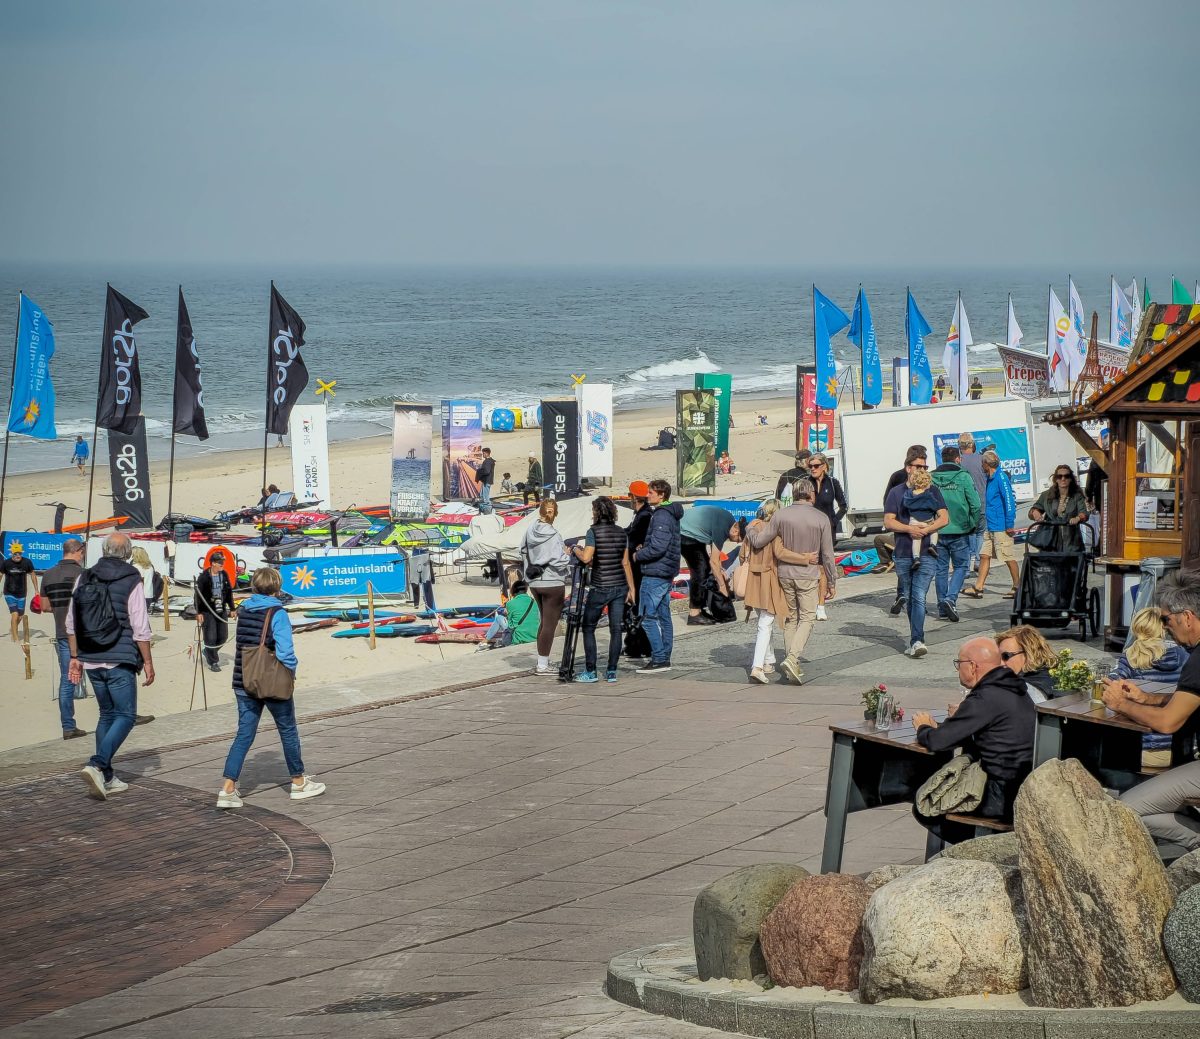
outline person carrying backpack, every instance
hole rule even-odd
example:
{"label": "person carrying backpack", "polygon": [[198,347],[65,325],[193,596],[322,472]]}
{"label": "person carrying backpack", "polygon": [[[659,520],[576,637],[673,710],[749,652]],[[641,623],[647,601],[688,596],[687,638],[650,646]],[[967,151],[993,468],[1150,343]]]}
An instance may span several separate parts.
{"label": "person carrying backpack", "polygon": [[[942,449],[942,464],[932,472],[933,483],[941,493],[949,514],[949,522],[939,533],[939,550],[937,559],[936,588],[939,616],[953,622],[958,622],[957,601],[969,571],[972,539],[982,514],[982,503],[976,489],[972,475],[959,464],[961,453],[958,447],[948,446]],[[953,563],[953,575],[949,570]]]}
{"label": "person carrying backpack", "polygon": [[96,752],[80,772],[91,796],[102,800],[129,787],[113,774],[112,760],[137,721],[137,674],[143,673],[143,686],[153,685],[155,674],[151,651],[151,633],[141,575],[129,562],[133,550],[128,535],[113,533],[104,540],[101,560],[83,572],[75,586],[65,623],[70,652],[68,680],[78,685],[86,672],[100,707],[96,734]]}

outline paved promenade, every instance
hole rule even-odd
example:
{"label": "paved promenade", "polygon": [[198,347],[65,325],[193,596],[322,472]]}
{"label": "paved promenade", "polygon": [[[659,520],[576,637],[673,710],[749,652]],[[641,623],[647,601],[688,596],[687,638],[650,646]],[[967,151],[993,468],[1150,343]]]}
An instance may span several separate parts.
{"label": "paved promenade", "polygon": [[[234,819],[213,809],[233,709],[162,720],[140,730],[118,769],[132,788],[104,805],[87,799],[79,780],[58,778],[80,755],[78,744],[56,744],[0,755],[8,843],[23,850],[0,866],[0,919],[8,934],[23,926],[22,941],[6,943],[1,1038],[321,1036],[490,1038],[716,1036],[712,1031],[622,1009],[602,994],[605,963],[616,952],[689,933],[692,902],[699,888],[737,866],[783,860],[819,870],[830,722],[856,717],[861,689],[886,679],[906,708],[942,706],[958,687],[951,662],[962,639],[1007,625],[1007,602],[965,603],[962,624],[929,623],[930,656],[914,662],[901,656],[903,624],[887,614],[893,585],[888,578],[856,578],[841,585],[855,597],[836,604],[810,644],[806,685],[749,686],[743,675],[753,629],[741,624],[681,631],[672,673],[645,677],[626,670],[616,685],[568,685],[511,672],[531,662],[524,647],[459,659],[395,688],[386,682],[300,689],[305,764],[330,786],[324,798],[292,805],[278,741],[265,725],[240,785],[251,809]],[[850,873],[921,857],[925,834],[901,807],[851,816],[844,867]],[[302,659],[320,649],[311,639],[298,644]],[[362,703],[412,698],[373,710]]]}

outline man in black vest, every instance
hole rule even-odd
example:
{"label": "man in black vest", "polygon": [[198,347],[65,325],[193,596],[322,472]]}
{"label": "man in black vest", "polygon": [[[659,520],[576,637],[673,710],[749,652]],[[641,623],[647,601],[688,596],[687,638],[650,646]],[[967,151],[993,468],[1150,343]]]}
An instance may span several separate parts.
{"label": "man in black vest", "polygon": [[114,757],[136,722],[137,692],[137,674],[143,672],[143,686],[151,686],[155,676],[151,653],[151,632],[140,572],[129,563],[133,548],[127,535],[114,532],[104,540],[102,559],[90,570],[90,574],[105,585],[112,611],[120,628],[118,640],[103,649],[88,640],[89,631],[76,631],[78,584],[65,623],[71,656],[67,678],[72,682],[81,683],[85,671],[96,695],[100,710],[96,734],[96,752],[80,772],[91,795],[101,800],[127,789],[127,785],[114,775],[112,764]]}
{"label": "man in black vest", "polygon": [[210,671],[220,672],[219,652],[228,639],[228,621],[233,611],[232,587],[224,568],[226,557],[222,552],[212,552],[209,561],[209,567],[196,578],[194,599],[197,623],[202,626],[203,654]]}

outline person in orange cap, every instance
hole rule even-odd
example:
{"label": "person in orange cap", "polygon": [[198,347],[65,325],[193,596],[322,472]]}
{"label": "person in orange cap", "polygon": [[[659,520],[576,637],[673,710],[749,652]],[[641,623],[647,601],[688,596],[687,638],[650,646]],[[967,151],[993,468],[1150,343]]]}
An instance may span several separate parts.
{"label": "person in orange cap", "polygon": [[[634,511],[634,518],[626,530],[628,541],[635,592],[640,589],[641,579],[641,570],[637,563],[633,561],[633,554],[644,542],[653,510],[648,503],[649,488],[647,482],[642,480],[634,480],[628,487],[631,507]],[[640,626],[625,634],[624,656],[631,659],[646,659],[650,654],[649,640]],[[633,616],[637,616],[636,604],[631,611]]]}

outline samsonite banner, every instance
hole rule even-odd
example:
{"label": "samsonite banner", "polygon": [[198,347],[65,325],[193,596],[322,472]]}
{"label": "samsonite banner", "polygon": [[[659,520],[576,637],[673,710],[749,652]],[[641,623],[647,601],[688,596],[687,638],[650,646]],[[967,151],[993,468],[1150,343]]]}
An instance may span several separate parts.
{"label": "samsonite banner", "polygon": [[717,414],[716,395],[710,390],[678,390],[677,395],[677,457],[676,482],[679,495],[712,494],[716,486],[716,457],[715,453]]}
{"label": "samsonite banner", "polygon": [[696,389],[708,389],[713,391],[717,402],[716,449],[718,454],[728,450],[730,420],[732,401],[732,375],[724,373],[696,373],[694,385]]}
{"label": "samsonite banner", "polygon": [[324,598],[338,596],[366,596],[369,582],[375,593],[389,595],[403,594],[407,592],[405,558],[394,553],[365,555],[353,555],[345,557],[317,557],[293,560],[285,559],[280,564],[283,591],[297,598]]}
{"label": "samsonite banner", "polygon": [[579,465],[579,410],[575,400],[542,401],[542,433],[543,479],[548,488],[548,496],[561,500],[577,497],[579,493],[580,476]]}
{"label": "samsonite banner", "polygon": [[396,519],[425,519],[429,512],[431,485],[432,406],[395,402],[394,407],[390,507],[392,517]]}
{"label": "samsonite banner", "polygon": [[579,462],[579,477],[611,478],[614,472],[612,435],[613,417],[612,384],[585,384],[576,387],[576,401],[581,422]]}
{"label": "samsonite banner", "polygon": [[128,521],[122,526],[123,530],[148,529],[153,527],[145,418],[139,415],[133,423],[132,432],[127,434],[111,428],[107,436],[108,443],[114,516],[128,516]]}
{"label": "samsonite banner", "polygon": [[300,501],[319,501],[327,505],[331,504],[326,405],[322,404],[294,405],[290,415],[289,432],[291,447],[293,486],[294,492]]}
{"label": "samsonite banner", "polygon": [[441,424],[443,469],[442,488],[442,499],[471,501],[479,497],[480,488],[475,474],[482,460],[482,433],[483,403],[477,399],[442,400]]}

